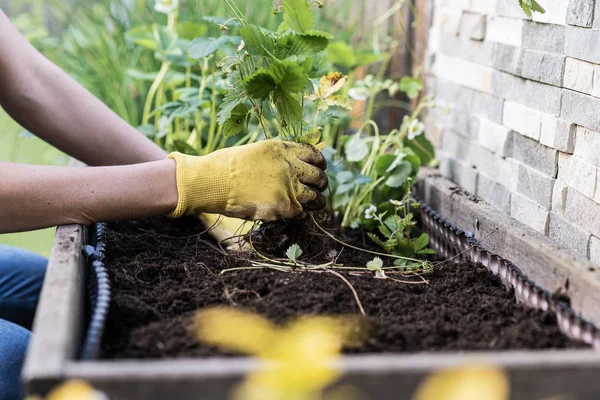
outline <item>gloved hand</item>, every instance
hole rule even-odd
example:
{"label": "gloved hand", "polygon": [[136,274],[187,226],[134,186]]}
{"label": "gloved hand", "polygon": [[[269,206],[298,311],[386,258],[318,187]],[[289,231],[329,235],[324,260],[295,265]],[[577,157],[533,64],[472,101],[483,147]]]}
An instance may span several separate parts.
{"label": "gloved hand", "polygon": [[312,146],[273,139],[247,145],[223,149],[202,157],[190,156],[179,153],[172,153],[168,156],[177,162],[176,175],[178,194],[178,206],[168,216],[174,218],[201,212],[220,214],[241,219],[270,221],[299,216],[305,210],[319,210],[327,204],[324,195],[319,192],[326,189],[328,182],[325,172],[326,163],[320,152]]}

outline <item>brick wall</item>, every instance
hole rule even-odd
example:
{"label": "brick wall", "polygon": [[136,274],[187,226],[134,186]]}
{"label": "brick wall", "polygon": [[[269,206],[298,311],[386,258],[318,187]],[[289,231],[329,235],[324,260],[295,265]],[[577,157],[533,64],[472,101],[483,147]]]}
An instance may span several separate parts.
{"label": "brick wall", "polygon": [[425,118],[428,134],[438,146],[441,172],[498,208],[600,265],[600,0],[539,0],[547,11],[545,15],[535,14],[532,20],[527,19],[517,4],[517,0],[434,0],[425,61],[426,81],[429,92],[435,95],[439,104],[448,106],[449,113],[440,107],[430,111]]}

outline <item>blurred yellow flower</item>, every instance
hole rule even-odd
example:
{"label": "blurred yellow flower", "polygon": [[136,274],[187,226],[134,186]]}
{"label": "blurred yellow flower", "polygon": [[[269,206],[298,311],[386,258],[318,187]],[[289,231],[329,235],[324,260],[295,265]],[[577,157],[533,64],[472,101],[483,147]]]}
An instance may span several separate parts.
{"label": "blurred yellow flower", "polygon": [[508,377],[502,369],[492,366],[480,365],[482,366],[470,366],[441,370],[427,377],[422,383],[413,397],[414,400],[508,400],[510,385]]}
{"label": "blurred yellow flower", "polygon": [[[109,400],[108,396],[101,392],[96,390],[90,385],[84,381],[80,380],[70,380],[61,384],[52,390],[45,398],[47,400]],[[41,400],[41,397],[37,396],[31,396],[26,399],[29,400]]]}
{"label": "blurred yellow flower", "polygon": [[232,308],[216,307],[199,311],[194,321],[198,339],[207,344],[252,355],[266,362],[266,366],[251,373],[236,391],[234,398],[242,400],[303,400],[319,398],[321,391],[340,377],[341,373],[333,364],[344,346],[354,346],[360,343],[364,331],[362,320],[352,317],[325,317],[321,316],[300,318],[282,327],[278,327],[271,322],[253,313]]}

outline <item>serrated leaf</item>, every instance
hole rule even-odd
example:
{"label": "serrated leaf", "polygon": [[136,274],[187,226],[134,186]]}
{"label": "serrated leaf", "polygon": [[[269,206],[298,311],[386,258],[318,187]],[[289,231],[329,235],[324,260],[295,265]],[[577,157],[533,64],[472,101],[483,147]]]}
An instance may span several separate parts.
{"label": "serrated leaf", "polygon": [[276,50],[274,39],[270,32],[265,29],[264,28],[252,25],[248,25],[241,28],[240,32],[243,39],[249,52],[254,55],[259,55],[267,57],[272,57]]}
{"label": "serrated leaf", "polygon": [[223,125],[223,136],[228,137],[234,136],[240,134],[243,130],[248,113],[248,109],[244,103],[240,103],[232,110],[229,117]]}
{"label": "serrated leaf", "polygon": [[276,90],[273,95],[273,101],[280,115],[286,124],[294,129],[302,124],[303,109],[299,99],[298,99],[290,92],[283,90]]}
{"label": "serrated leaf", "polygon": [[314,19],[307,0],[284,0],[283,3],[284,16],[283,20],[289,28],[296,32],[303,33],[310,31],[314,28]]}
{"label": "serrated leaf", "polygon": [[275,57],[282,60],[292,57],[299,61],[304,57],[308,57],[325,49],[328,44],[328,39],[322,35],[300,34],[291,32],[281,36],[276,39],[277,49],[275,53]]}
{"label": "serrated leaf", "polygon": [[423,91],[423,85],[420,79],[408,76],[404,76],[400,82],[399,89],[403,92],[411,99],[417,98],[422,89]]}
{"label": "serrated leaf", "polygon": [[244,80],[246,91],[250,97],[257,98],[263,100],[267,98],[270,94],[276,90],[283,92],[296,93],[304,91],[308,77],[301,67],[289,61],[273,62],[268,68],[264,68],[256,72]]}
{"label": "serrated leaf", "polygon": [[429,165],[431,161],[435,159],[435,149],[433,145],[427,138],[423,133],[412,140],[405,139],[405,145],[409,149],[413,151],[416,156],[420,159],[420,165]]}
{"label": "serrated leaf", "polygon": [[386,251],[389,252],[389,246],[378,237],[377,235],[370,232],[367,232],[367,236],[376,244]]}
{"label": "serrated leaf", "polygon": [[204,38],[202,37],[193,39],[190,44],[188,53],[190,58],[197,60],[198,59],[207,57],[213,54],[218,50],[225,45],[230,44],[236,46],[240,44],[241,40],[240,36],[222,36],[217,39],[213,38]]}
{"label": "serrated leaf", "polygon": [[417,252],[425,248],[429,243],[429,237],[426,233],[422,233],[418,238],[411,240],[411,245],[413,248],[415,252]]}
{"label": "serrated leaf", "polygon": [[353,68],[357,63],[357,58],[354,50],[348,43],[341,41],[335,41],[337,42],[332,42],[328,45],[327,50],[328,55],[329,59],[332,63],[347,69]]}
{"label": "serrated leaf", "polygon": [[412,171],[412,167],[410,163],[404,160],[391,174],[385,182],[387,186],[394,188],[400,187],[405,184],[406,180],[410,176]]}
{"label": "serrated leaf", "polygon": [[296,263],[296,262],[301,256],[303,252],[299,245],[297,244],[293,244],[286,250],[286,255],[291,262]]}
{"label": "serrated leaf", "polygon": [[381,271],[383,267],[383,261],[380,257],[376,257],[372,260],[367,262],[366,264],[366,268],[371,271]]}
{"label": "serrated leaf", "polygon": [[346,159],[351,162],[358,162],[362,160],[366,157],[369,152],[368,146],[366,142],[360,135],[359,133],[353,135],[346,143],[344,147],[345,151]]}
{"label": "serrated leaf", "polygon": [[398,157],[392,154],[382,154],[377,157],[375,161],[374,168],[375,172],[380,176],[385,174],[388,168],[394,161],[394,160]]}
{"label": "serrated leaf", "polygon": [[309,131],[304,133],[303,133],[299,140],[300,143],[304,143],[309,144],[313,146],[319,143],[319,142],[321,138],[321,132],[318,128],[314,128]]}

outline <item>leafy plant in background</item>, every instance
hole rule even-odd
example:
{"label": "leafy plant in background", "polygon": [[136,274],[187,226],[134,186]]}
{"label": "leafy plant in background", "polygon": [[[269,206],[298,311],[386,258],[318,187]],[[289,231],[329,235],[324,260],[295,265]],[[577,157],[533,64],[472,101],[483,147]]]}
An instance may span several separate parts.
{"label": "leafy plant in background", "polygon": [[[332,205],[333,209],[342,219],[342,226],[356,228],[363,225],[369,232],[369,237],[386,252],[411,258],[417,255],[432,254],[431,250],[427,249],[429,238],[424,234],[416,234],[413,209],[419,205],[411,198],[410,190],[421,165],[435,165],[435,152],[432,145],[423,134],[424,125],[419,118],[424,109],[434,105],[431,96],[425,96],[420,99],[411,115],[406,116],[400,128],[393,130],[387,134],[381,134],[377,125],[371,120],[366,121],[357,133],[340,138],[344,144],[337,149],[329,147],[323,151],[328,162]],[[410,98],[418,97],[423,87],[421,81],[415,77],[404,78],[398,82],[377,80],[368,76],[364,81],[358,82],[352,90],[354,96],[361,95],[372,100],[383,90],[394,92],[403,90]],[[373,133],[369,136],[363,131],[366,126],[370,127]],[[399,260],[399,264],[405,265],[407,263]]]}
{"label": "leafy plant in background", "polygon": [[543,14],[545,13],[545,9],[535,0],[518,0],[519,5],[522,9],[525,14],[530,18],[531,18],[533,12],[537,12]]}
{"label": "leafy plant in background", "polygon": [[[310,4],[307,0],[284,0],[282,6],[275,8],[276,13],[283,12],[283,21],[275,32],[249,23],[246,18],[233,0],[224,0],[240,25],[243,53],[239,52],[237,57],[229,62],[224,60],[227,68],[233,71],[230,89],[221,106],[219,114],[219,123],[223,125],[225,136],[238,135],[253,115],[262,128],[264,136],[268,138],[274,137],[270,128],[269,118],[273,120],[277,133],[282,139],[315,144],[319,141],[318,114],[333,106],[350,107],[348,99],[333,95],[344,83],[346,79],[341,73],[329,73],[329,65],[326,50],[331,34],[317,30]],[[317,103],[313,125],[304,122],[304,98]],[[320,78],[320,87],[313,83],[313,93],[305,97],[305,92],[310,80]],[[323,6],[317,2],[316,7]]]}

